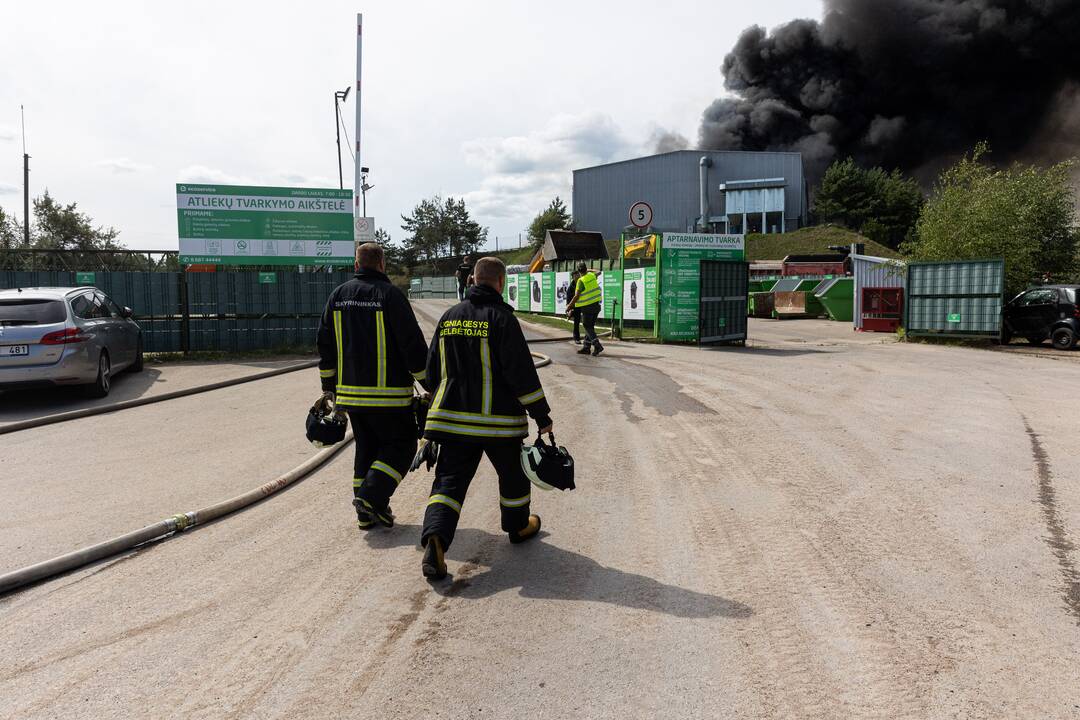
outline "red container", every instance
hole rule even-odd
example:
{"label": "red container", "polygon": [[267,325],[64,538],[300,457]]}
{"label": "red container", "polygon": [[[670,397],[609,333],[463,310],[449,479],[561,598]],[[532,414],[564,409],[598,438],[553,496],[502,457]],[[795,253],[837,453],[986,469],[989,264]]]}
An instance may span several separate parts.
{"label": "red container", "polygon": [[903,296],[904,292],[902,288],[883,288],[871,287],[862,289],[862,330],[873,332],[896,332],[901,325],[903,312]]}

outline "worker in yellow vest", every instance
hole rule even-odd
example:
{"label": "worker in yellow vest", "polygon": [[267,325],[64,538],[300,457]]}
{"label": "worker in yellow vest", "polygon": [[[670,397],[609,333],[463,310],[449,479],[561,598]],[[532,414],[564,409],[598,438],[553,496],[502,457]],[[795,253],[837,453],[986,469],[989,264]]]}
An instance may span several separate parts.
{"label": "worker in yellow vest", "polygon": [[602,305],[602,295],[597,276],[585,263],[579,263],[577,270],[580,276],[575,284],[575,296],[567,303],[568,318],[575,309],[579,310],[585,330],[585,339],[582,347],[577,353],[587,355],[591,352],[593,356],[598,356],[604,349],[600,342],[595,329],[595,322],[600,312]]}

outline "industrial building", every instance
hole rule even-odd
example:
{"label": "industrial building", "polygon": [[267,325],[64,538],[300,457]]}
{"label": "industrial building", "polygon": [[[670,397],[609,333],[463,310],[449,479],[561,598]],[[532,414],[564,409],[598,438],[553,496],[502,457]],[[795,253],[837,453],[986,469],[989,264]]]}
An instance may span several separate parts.
{"label": "industrial building", "polygon": [[683,150],[573,170],[572,213],[577,230],[601,232],[606,238],[616,238],[631,225],[628,214],[632,203],[646,201],[653,209],[652,231],[660,232],[777,233],[795,230],[807,224],[808,198],[801,153],[791,152],[700,151]]}

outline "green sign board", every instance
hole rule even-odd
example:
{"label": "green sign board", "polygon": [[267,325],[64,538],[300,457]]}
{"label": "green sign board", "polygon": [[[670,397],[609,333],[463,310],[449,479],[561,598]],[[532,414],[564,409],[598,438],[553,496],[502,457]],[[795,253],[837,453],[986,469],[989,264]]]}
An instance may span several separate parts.
{"label": "green sign board", "polygon": [[176,185],[179,241],[179,261],[184,264],[279,265],[352,265],[355,245],[351,190],[209,185],[184,183]]}
{"label": "green sign board", "polygon": [[949,323],[961,323],[961,314],[955,313],[949,313],[947,319]]}
{"label": "green sign board", "polygon": [[75,272],[76,280],[76,284],[81,285],[94,285],[96,281],[96,274],[93,272]]}
{"label": "green sign board", "polygon": [[277,284],[277,272],[258,272],[258,282],[261,284]]}
{"label": "green sign board", "polygon": [[616,270],[605,270],[598,279],[602,289],[602,306],[599,318],[610,319],[617,317],[623,303],[622,292],[622,271]]}
{"label": "green sign board", "polygon": [[531,275],[527,273],[517,274],[517,293],[516,310],[528,312],[531,308],[531,295],[532,291],[531,284]]}
{"label": "green sign board", "polygon": [[556,293],[555,272],[544,272],[542,275],[542,313],[553,314],[556,312]]}
{"label": "green sign board", "polygon": [[727,260],[740,261],[744,259],[744,236],[736,235],[663,233],[658,253],[659,281],[658,336],[662,340],[695,341],[699,338],[700,264],[702,260]]}

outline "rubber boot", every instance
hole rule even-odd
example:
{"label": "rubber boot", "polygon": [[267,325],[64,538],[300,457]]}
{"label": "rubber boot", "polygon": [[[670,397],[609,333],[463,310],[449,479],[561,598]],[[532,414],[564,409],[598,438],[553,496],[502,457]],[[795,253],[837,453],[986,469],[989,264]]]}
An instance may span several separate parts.
{"label": "rubber boot", "polygon": [[598,341],[593,347],[593,351],[592,353],[594,357],[599,355],[604,349],[602,345]]}
{"label": "rubber boot", "polygon": [[516,532],[509,533],[509,539],[512,544],[518,544],[526,541],[538,535],[541,525],[541,519],[539,515],[531,514],[526,525],[523,529]]}
{"label": "rubber boot", "polygon": [[590,351],[590,346],[587,342],[582,348],[577,351],[577,354],[589,355]]}
{"label": "rubber boot", "polygon": [[444,551],[442,547],[441,541],[438,536],[433,535],[428,537],[425,545],[425,549],[422,561],[422,574],[429,579],[436,580],[445,578],[447,574],[447,570],[444,557]]}

